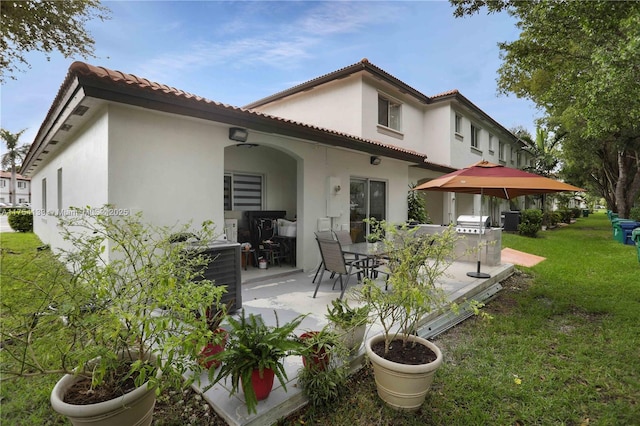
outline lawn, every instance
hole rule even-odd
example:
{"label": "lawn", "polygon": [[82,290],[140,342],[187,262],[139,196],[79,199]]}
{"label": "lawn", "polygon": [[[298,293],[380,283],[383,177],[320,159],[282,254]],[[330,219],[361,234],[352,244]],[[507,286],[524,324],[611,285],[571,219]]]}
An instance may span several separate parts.
{"label": "lawn", "polygon": [[[634,425],[640,424],[640,263],[636,260],[636,247],[623,245],[613,240],[610,223],[604,213],[578,219],[574,224],[541,233],[534,239],[511,234],[503,235],[503,246],[548,258],[532,268],[519,268],[515,275],[503,283],[505,288],[485,309],[495,318],[488,322],[474,317],[437,338],[436,342],[443,350],[445,361],[421,410],[415,413],[399,413],[389,409],[377,398],[372,376],[367,367],[352,378],[342,398],[325,411],[304,410],[281,421],[281,425],[319,424],[328,425]],[[48,392],[55,379],[29,379],[2,383],[2,424],[63,424],[48,406]],[[21,251],[35,253],[39,242],[31,235],[2,234],[3,299],[5,297],[6,271],[20,263],[27,273],[37,275],[38,268],[30,269],[36,262],[15,262]],[[165,403],[169,396],[163,395],[157,412],[155,424],[187,424],[182,410],[169,410],[180,395]],[[193,424],[216,424],[215,416],[193,415]],[[194,406],[196,399],[191,395],[182,406]]]}

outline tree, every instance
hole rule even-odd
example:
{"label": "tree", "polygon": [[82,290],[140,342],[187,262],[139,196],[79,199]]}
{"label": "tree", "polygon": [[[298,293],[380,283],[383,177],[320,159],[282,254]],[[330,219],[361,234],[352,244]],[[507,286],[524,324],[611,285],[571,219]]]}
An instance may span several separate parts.
{"label": "tree", "polygon": [[640,2],[612,2],[608,1],[572,2],[538,1],[534,2],[467,0],[449,0],[455,7],[454,16],[471,15],[486,7],[488,13],[505,11],[518,20],[517,26],[522,30],[519,39],[509,43],[499,43],[503,63],[498,71],[498,90],[503,93],[512,93],[532,100],[546,112],[546,122],[551,130],[562,129],[567,132],[563,141],[563,151],[567,161],[582,165],[572,172],[584,172],[583,180],[592,180],[594,169],[601,168],[598,179],[605,179],[599,186],[612,209],[625,216],[640,192],[640,84],[640,11]]}
{"label": "tree", "polygon": [[85,58],[92,57],[95,42],[84,26],[91,19],[97,18],[103,21],[108,18],[109,9],[101,5],[99,0],[49,1],[30,0],[26,1],[4,1],[0,2],[0,12],[2,23],[0,31],[2,35],[0,43],[0,82],[4,82],[7,77],[14,79],[13,73],[20,70],[20,65],[29,66],[24,54],[29,51],[41,51],[48,54],[54,51],[58,51],[66,58],[79,55]]}
{"label": "tree", "polygon": [[30,145],[24,144],[19,146],[18,143],[20,137],[26,130],[26,128],[14,134],[4,129],[0,129],[0,138],[5,141],[8,151],[2,155],[1,161],[1,165],[3,169],[11,168],[10,199],[10,201],[14,207],[16,204],[16,173],[17,163],[21,164],[25,157],[29,149]]}

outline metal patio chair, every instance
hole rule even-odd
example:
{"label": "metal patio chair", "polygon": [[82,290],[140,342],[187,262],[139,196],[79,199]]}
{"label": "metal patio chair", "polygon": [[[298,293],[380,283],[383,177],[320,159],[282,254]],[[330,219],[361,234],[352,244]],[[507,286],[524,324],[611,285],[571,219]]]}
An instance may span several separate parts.
{"label": "metal patio chair", "polygon": [[[315,232],[316,240],[335,240],[333,232],[329,230],[330,231],[321,231]],[[318,267],[314,276],[312,283],[314,283],[320,272],[324,267],[324,263],[321,259],[321,262]]]}
{"label": "metal patio chair", "polygon": [[[339,241],[335,240],[327,240],[316,238],[322,258],[324,266],[312,297],[316,297],[324,272],[328,271],[339,275],[334,281],[333,286],[334,289],[337,281],[340,280],[341,291],[340,298],[341,300],[347,287],[351,275],[357,274],[359,280],[363,270],[361,267],[363,260],[346,261]],[[343,280],[343,276],[346,276],[346,280]]]}

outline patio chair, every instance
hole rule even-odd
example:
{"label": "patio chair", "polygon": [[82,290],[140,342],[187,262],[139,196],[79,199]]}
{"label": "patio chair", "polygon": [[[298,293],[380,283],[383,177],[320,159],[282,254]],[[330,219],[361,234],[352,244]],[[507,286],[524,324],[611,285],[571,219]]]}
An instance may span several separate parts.
{"label": "patio chair", "polygon": [[[319,232],[315,232],[316,240],[322,239],[323,240],[334,240],[335,234],[331,231],[317,231]],[[319,273],[324,267],[324,263],[322,260],[318,267],[314,276],[312,283],[315,283],[316,278],[317,278]],[[330,276],[333,277],[333,274]]]}
{"label": "patio chair", "polygon": [[[363,261],[354,261],[348,262],[346,261],[339,241],[335,240],[325,240],[316,238],[318,244],[324,265],[323,269],[315,289],[313,297],[316,297],[325,270],[339,275],[334,281],[333,288],[338,280],[340,280],[341,291],[340,298],[341,300],[347,287],[351,275],[357,274],[359,280],[362,272],[361,265]],[[346,276],[346,280],[343,280],[343,276]]]}

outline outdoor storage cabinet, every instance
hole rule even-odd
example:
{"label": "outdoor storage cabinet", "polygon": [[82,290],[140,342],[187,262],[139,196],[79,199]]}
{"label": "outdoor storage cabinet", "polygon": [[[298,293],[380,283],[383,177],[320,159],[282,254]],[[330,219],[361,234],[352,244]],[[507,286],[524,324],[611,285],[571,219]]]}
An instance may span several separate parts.
{"label": "outdoor storage cabinet", "polygon": [[637,228],[632,231],[632,238],[634,241],[636,245],[638,262],[640,262],[640,228]]}
{"label": "outdoor storage cabinet", "polygon": [[503,226],[503,230],[507,232],[518,232],[518,227],[520,223],[520,211],[505,211],[501,213],[504,218]]}

